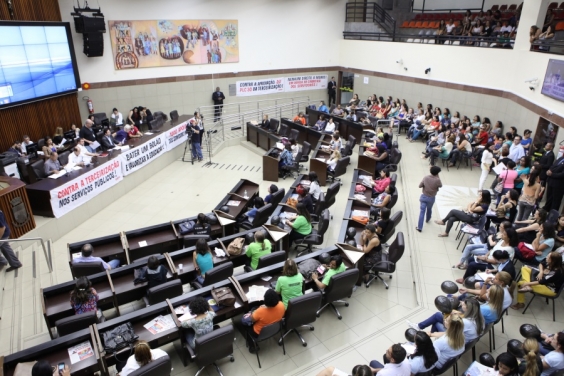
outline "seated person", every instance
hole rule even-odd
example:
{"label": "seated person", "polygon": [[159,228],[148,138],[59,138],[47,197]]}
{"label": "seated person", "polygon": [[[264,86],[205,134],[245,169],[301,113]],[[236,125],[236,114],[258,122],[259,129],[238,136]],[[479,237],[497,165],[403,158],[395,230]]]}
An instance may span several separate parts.
{"label": "seated person", "polygon": [[189,302],[189,309],[191,314],[196,316],[196,317],[180,322],[182,323],[182,327],[188,329],[185,333],[187,343],[193,350],[195,347],[195,339],[205,335],[213,331],[213,320],[216,315],[213,309],[209,304],[207,300],[199,296]]}
{"label": "seated person", "polygon": [[340,103],[337,107],[333,109],[332,114],[333,115],[339,117],[343,117],[345,113],[343,109],[342,110]]}
{"label": "seated person", "polygon": [[42,151],[44,154],[44,155],[48,157],[49,156],[53,153],[55,153],[57,152],[57,148],[50,137],[46,137],[45,140],[45,144],[42,149]]}
{"label": "seated person", "polygon": [[83,167],[88,163],[90,162],[90,159],[86,160],[84,155],[81,154],[81,149],[77,147],[74,147],[72,152],[69,156],[68,160],[69,164],[74,164],[72,165]]}
{"label": "seated person", "polygon": [[155,360],[168,355],[166,352],[160,349],[151,349],[149,345],[146,341],[139,341],[135,347],[134,355],[131,355],[123,368],[119,367],[119,361],[117,367],[119,376],[127,376],[134,371],[146,365]]}
{"label": "seated person", "polygon": [[325,119],[323,114],[320,114],[316,123],[312,128],[318,131],[322,131],[325,129],[326,123]]}
{"label": "seated person", "polygon": [[531,244],[532,248],[530,253],[524,253],[519,247],[515,251],[515,258],[524,263],[533,263],[535,264],[543,261],[552,250],[554,248],[555,236],[555,227],[553,223],[547,222],[540,226],[535,238]]}
{"label": "seated person", "polygon": [[371,368],[366,365],[357,365],[352,369],[352,373],[345,372],[340,370],[333,366],[329,366],[315,376],[350,376],[348,375],[355,376],[372,376],[374,375]]}
{"label": "seated person", "polygon": [[265,114],[263,117],[263,119],[260,126],[263,128],[269,128],[270,126],[270,120],[268,119],[268,115]]}
{"label": "seated person", "polygon": [[441,369],[447,361],[462,354],[465,348],[464,325],[462,317],[457,313],[451,313],[444,321],[444,325],[446,330],[444,335],[437,339],[433,344],[439,355],[439,359],[435,366],[435,368]]}
{"label": "seated person", "polygon": [[286,309],[290,299],[303,295],[303,276],[299,271],[296,262],[292,259],[287,259],[283,267],[282,275],[276,280],[275,291],[281,295],[282,301]]}
{"label": "seated person", "polygon": [[[360,249],[365,255],[364,258],[364,268],[365,272],[369,271],[372,266],[381,261],[381,251],[382,251],[380,239],[377,232],[376,228],[374,224],[367,224],[361,234]],[[369,276],[368,274],[363,276],[366,281]]]}
{"label": "seated person", "polygon": [[388,186],[384,192],[380,194],[372,200],[371,206],[377,209],[376,214],[377,214],[384,208],[388,205],[394,192],[395,192],[396,188],[392,186],[388,185]]}
{"label": "seated person", "polygon": [[11,147],[6,151],[8,152],[16,155],[19,157],[25,154],[23,151],[21,147],[21,142],[19,141],[14,141],[14,142]]}
{"label": "seated person", "polygon": [[376,166],[376,170],[375,172],[379,174],[379,171],[384,170],[389,163],[390,161],[390,154],[385,147],[381,144],[377,144],[377,149],[378,151],[377,156],[373,157],[377,162]]}
{"label": "seated person", "polygon": [[298,145],[296,140],[292,138],[290,138],[289,141],[290,145],[290,149],[293,159],[295,159],[300,149],[299,145]]}
{"label": "seated person", "polygon": [[385,191],[385,189],[389,186],[391,181],[390,174],[389,170],[385,169],[384,169],[380,171],[380,175],[378,179],[374,180],[373,181],[373,194],[379,194]]}
{"label": "seated person", "polygon": [[46,360],[40,360],[33,365],[31,372],[31,376],[71,376],[70,366],[67,363],[62,371],[53,371],[53,368],[50,363]]}
{"label": "seated person", "polygon": [[321,101],[319,106],[318,111],[326,113],[329,113],[329,111],[324,101]]}
{"label": "seated person", "polygon": [[119,145],[121,147],[121,143],[114,139],[109,128],[107,128],[104,132],[104,134],[101,140],[102,147],[107,150],[112,149]]}
{"label": "seated person", "polygon": [[406,359],[406,351],[401,344],[395,344],[388,348],[384,356],[385,366],[378,361],[374,360],[370,362],[370,367],[372,372],[381,376],[408,376],[412,375],[410,361]]}
{"label": "seated person", "polygon": [[323,277],[322,281],[319,281],[317,272],[313,272],[311,277],[314,282],[318,288],[322,290],[327,287],[330,282],[332,276],[343,272],[347,269],[344,263],[341,256],[337,255],[336,256],[332,256],[329,265],[323,265],[328,269]]}
{"label": "seated person", "polygon": [[106,270],[114,269],[120,266],[120,259],[115,259],[111,260],[107,263],[100,258],[101,257],[96,257],[92,256],[94,250],[92,244],[83,244],[81,251],[81,256],[73,259],[72,262],[74,264],[87,262],[91,263],[92,262],[101,262]]}
{"label": "seated person", "polygon": [[306,209],[310,214],[314,212],[314,208],[312,196],[309,193],[309,187],[303,187],[302,189],[298,191],[298,202],[302,202],[306,208]]}
{"label": "seated person", "polygon": [[201,213],[199,213],[197,217],[197,221],[193,229],[194,235],[207,235],[211,237],[211,226],[208,222],[208,220],[205,214]]}
{"label": "seated person", "polygon": [[341,151],[342,143],[340,139],[340,135],[336,132],[332,133],[332,137],[331,141],[329,145],[323,145],[321,146],[325,151],[330,150],[337,150]]}
{"label": "seated person", "polygon": [[196,243],[195,250],[193,253],[193,260],[195,268],[199,275],[196,279],[200,284],[204,283],[205,274],[214,267],[213,260],[213,256],[206,241],[203,239],[198,239]]}
{"label": "seated person", "polygon": [[63,129],[62,127],[57,127],[55,133],[53,137],[53,143],[59,147],[61,147],[63,146],[62,142],[64,138],[64,134]]}
{"label": "seated person", "polygon": [[143,136],[143,135],[139,130],[136,125],[130,125],[128,133],[129,138],[139,138]]}
{"label": "seated person", "polygon": [[425,373],[433,369],[438,361],[438,356],[441,352],[434,348],[433,343],[428,334],[422,331],[418,331],[415,337],[414,343],[416,347],[415,353],[409,356],[408,360],[411,367],[411,374],[414,375]]}
{"label": "seated person", "polygon": [[27,148],[28,146],[33,144],[34,142],[29,139],[31,138],[27,135],[24,135],[23,137],[23,141],[21,144],[21,149],[24,154],[27,154]]}
{"label": "seated person", "polygon": [[455,221],[458,221],[471,224],[477,222],[481,216],[486,214],[491,201],[491,193],[487,190],[483,190],[479,192],[479,198],[466,206],[468,207],[464,211],[455,209],[451,210],[444,219],[435,221],[436,224],[441,225],[446,225],[445,232],[438,235],[440,237],[448,237],[450,231]]}
{"label": "seated person", "polygon": [[246,255],[250,260],[250,266],[253,270],[257,269],[260,257],[271,253],[272,246],[269,240],[265,238],[265,232],[261,230],[254,233],[254,237],[255,241],[247,246]]}
{"label": "seated person", "polygon": [[327,161],[327,169],[330,171],[334,171],[337,163],[341,158],[341,154],[339,150],[333,150],[330,157]]}
{"label": "seated person", "polygon": [[305,126],[306,124],[306,120],[304,115],[303,112],[299,112],[298,115],[293,118],[293,122],[296,123],[298,123]]}
{"label": "seated person", "polygon": [[335,130],[336,129],[336,125],[333,120],[333,118],[329,118],[323,130],[324,133],[332,134]]}
{"label": "seated person", "polygon": [[547,376],[552,375],[555,371],[564,369],[564,333],[561,332],[553,336],[551,344],[554,350],[545,355],[542,360],[543,366],[543,371],[541,376]]}
{"label": "seated person", "polygon": [[161,265],[157,257],[153,255],[148,258],[147,264],[147,268],[141,278],[148,282],[147,289],[160,285],[167,282],[167,276],[168,270],[165,266]]}
{"label": "seated person", "polygon": [[490,253],[492,256],[498,250],[507,252],[511,262],[514,256],[515,251],[514,247],[518,247],[518,237],[515,229],[511,227],[505,227],[504,223],[509,223],[507,222],[501,222],[499,234],[495,241],[492,234],[486,239],[486,243],[482,244],[469,244],[464,248],[460,262],[454,265],[453,268],[457,268],[463,270],[467,269],[469,262],[474,261],[474,256],[487,256],[480,260],[497,265],[496,260],[490,260]]}
{"label": "seated person", "polygon": [[517,358],[513,355],[507,352],[497,355],[496,362],[494,368],[498,373],[499,375],[504,376],[519,376],[519,364]]}
{"label": "seated person", "polygon": [[536,237],[539,230],[542,224],[546,222],[546,219],[548,215],[547,211],[541,208],[539,208],[534,214],[532,219],[519,220],[513,221],[520,241],[527,243],[532,243]]}
{"label": "seated person", "polygon": [[[321,189],[320,187],[317,173],[314,171],[310,171],[308,175],[308,177],[310,181],[309,192],[315,202],[317,202],[319,199],[321,193]],[[564,238],[564,230],[563,228],[562,235]],[[563,224],[564,224],[564,219],[562,220]]]}
{"label": "seated person", "polygon": [[78,315],[86,312],[97,311],[97,304],[99,297],[96,291],[92,286],[91,281],[87,277],[84,276],[77,278],[75,287],[71,293],[70,298],[70,304],[74,311],[76,315]]}
{"label": "seated person", "polygon": [[85,140],[84,138],[80,138],[77,142],[76,147],[79,148],[80,148],[80,153],[83,155],[92,157],[93,156],[98,156],[98,154],[94,152],[90,152],[86,147],[85,144]]}
{"label": "seated person", "polygon": [[292,221],[286,220],[285,224],[292,228],[289,239],[290,247],[293,245],[294,241],[304,238],[312,233],[311,217],[304,204],[300,202],[296,205],[297,217]]}
{"label": "seated person", "polygon": [[557,337],[559,333],[563,333],[564,335],[564,330],[562,330],[558,333],[552,334],[547,334],[541,331],[540,338],[537,338],[540,347],[539,349],[539,353],[543,355],[545,355],[556,349],[553,346],[553,340]]}
{"label": "seated person", "polygon": [[[461,295],[459,295],[459,300],[463,300],[467,298],[467,294],[471,294],[477,296],[483,301],[489,301],[490,299],[489,290],[493,285],[503,288],[503,295],[502,310],[505,310],[510,307],[513,300],[513,291],[516,284],[512,281],[514,277],[508,271],[499,271],[492,277],[488,277],[485,282],[476,282],[475,289],[460,288]],[[504,251],[496,251],[500,253]]]}
{"label": "seated person", "polygon": [[126,142],[128,138],[129,132],[131,130],[131,126],[129,125],[125,125],[124,128],[119,130],[112,135],[114,139],[118,144],[122,145]]}
{"label": "seated person", "polygon": [[271,203],[272,197],[272,195],[278,191],[278,187],[276,185],[272,184],[271,184],[268,189],[268,194],[264,199],[265,204]]}
{"label": "seated person", "polygon": [[385,207],[381,209],[380,214],[380,218],[376,223],[375,221],[376,232],[379,236],[383,235],[388,228],[389,226],[393,226],[393,222],[390,219],[391,214],[391,210]]}
{"label": "seated person", "polygon": [[284,167],[289,167],[293,165],[294,163],[294,158],[292,154],[292,152],[287,149],[284,149],[280,155],[279,168],[284,169]]}
{"label": "seated person", "polygon": [[265,206],[265,202],[262,198],[257,196],[254,200],[254,207],[245,213],[243,214],[242,219],[245,220],[250,221],[248,222],[253,223],[254,219],[257,214],[258,210],[259,209]]}
{"label": "seated person", "polygon": [[264,295],[264,304],[255,310],[244,315],[240,321],[236,321],[235,325],[246,338],[246,343],[250,353],[255,353],[254,343],[249,338],[249,336],[256,338],[260,333],[263,327],[280,321],[284,317],[285,311],[284,304],[279,300],[279,296],[273,289],[268,289]]}
{"label": "seated person", "polygon": [[44,171],[47,176],[54,174],[58,174],[62,169],[62,168],[59,161],[58,160],[58,154],[57,152],[53,152],[49,155],[49,159],[46,160],[44,164]]}

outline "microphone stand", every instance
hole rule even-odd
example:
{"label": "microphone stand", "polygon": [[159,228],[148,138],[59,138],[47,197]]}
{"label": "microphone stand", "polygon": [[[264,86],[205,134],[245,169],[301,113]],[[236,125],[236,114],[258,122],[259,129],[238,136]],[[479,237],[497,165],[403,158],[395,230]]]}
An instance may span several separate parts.
{"label": "microphone stand", "polygon": [[218,165],[218,163],[216,163],[212,162],[211,155],[211,134],[217,132],[217,130],[208,130],[210,131],[206,131],[206,140],[208,152],[208,162],[205,163],[202,167],[210,166],[214,165]]}

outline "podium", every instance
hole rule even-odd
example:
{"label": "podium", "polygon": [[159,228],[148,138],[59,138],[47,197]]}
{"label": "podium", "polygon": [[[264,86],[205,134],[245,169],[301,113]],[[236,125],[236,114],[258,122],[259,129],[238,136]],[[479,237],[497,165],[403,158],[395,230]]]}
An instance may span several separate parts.
{"label": "podium", "polygon": [[0,209],[4,214],[9,225],[11,234],[10,238],[18,238],[36,227],[34,219],[25,187],[25,183],[18,179],[8,177],[0,176]]}

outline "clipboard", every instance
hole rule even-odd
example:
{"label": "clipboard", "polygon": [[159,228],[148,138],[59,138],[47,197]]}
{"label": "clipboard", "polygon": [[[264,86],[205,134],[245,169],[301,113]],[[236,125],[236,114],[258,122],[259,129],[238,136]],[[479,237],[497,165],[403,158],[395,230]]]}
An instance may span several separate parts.
{"label": "clipboard", "polygon": [[364,255],[364,252],[355,247],[353,247],[347,244],[341,243],[336,243],[336,246],[341,249],[347,258],[352,264],[356,264]]}
{"label": "clipboard", "polygon": [[217,210],[212,210],[212,213],[216,215],[218,221],[221,226],[225,226],[236,222],[235,217],[232,216],[227,213]]}
{"label": "clipboard", "polygon": [[262,226],[268,233],[273,240],[275,242],[276,242],[288,235],[290,233],[279,227],[268,224],[266,224]]}

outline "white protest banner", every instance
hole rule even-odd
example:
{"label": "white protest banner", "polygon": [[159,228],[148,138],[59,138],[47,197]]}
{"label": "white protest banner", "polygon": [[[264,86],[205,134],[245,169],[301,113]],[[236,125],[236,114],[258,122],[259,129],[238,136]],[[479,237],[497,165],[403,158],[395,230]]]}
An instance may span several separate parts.
{"label": "white protest banner", "polygon": [[289,77],[285,77],[285,91],[288,92],[310,90],[326,89],[328,82],[328,75],[303,75],[305,76]]}
{"label": "white protest banner", "polygon": [[67,213],[83,204],[107,189],[115,185],[123,179],[121,160],[117,158],[105,163],[79,176],[75,179],[57,188],[50,191],[50,199],[53,212],[56,218],[59,218]]}
{"label": "white protest banner", "polygon": [[141,145],[129,150],[119,155],[122,161],[123,176],[126,176],[134,172],[148,164],[163,154],[167,151],[166,140],[166,134],[161,134],[158,136],[153,138]]}
{"label": "white protest banner", "polygon": [[166,131],[165,135],[166,141],[166,146],[168,152],[179,145],[184,144],[187,138],[186,129],[188,121],[186,121]]}
{"label": "white protest banner", "polygon": [[269,94],[281,92],[284,92],[284,78],[270,78],[258,80],[242,81],[236,81],[236,96],[249,96]]}

